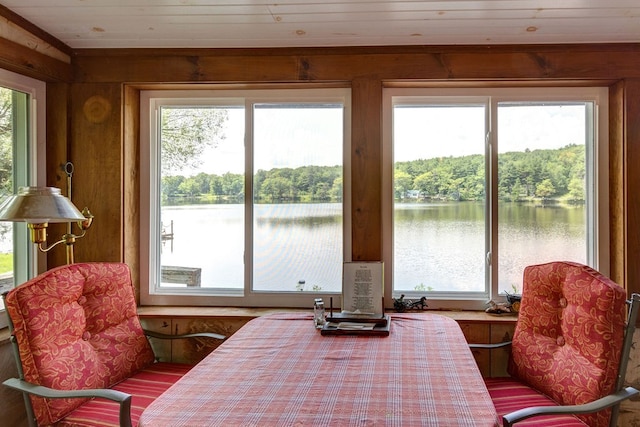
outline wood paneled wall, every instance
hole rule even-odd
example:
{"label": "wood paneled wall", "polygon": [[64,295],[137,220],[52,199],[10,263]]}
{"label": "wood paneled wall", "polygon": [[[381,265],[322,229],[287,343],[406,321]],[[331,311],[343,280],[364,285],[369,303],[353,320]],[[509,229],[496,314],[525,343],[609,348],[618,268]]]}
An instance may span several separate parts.
{"label": "wood paneled wall", "polygon": [[[76,260],[81,261],[125,261],[131,265],[137,283],[139,259],[139,140],[138,93],[143,88],[221,85],[313,85],[328,84],[350,87],[352,91],[352,138],[351,165],[352,207],[352,259],[357,260],[380,260],[383,252],[382,227],[381,128],[382,90],[387,85],[402,86],[606,86],[610,87],[610,196],[611,216],[610,235],[611,277],[632,291],[640,292],[640,198],[640,158],[640,44],[459,46],[410,46],[343,48],[230,49],[66,49],[46,34],[39,33],[38,37],[70,55],[71,64],[1,38],[0,65],[48,82],[47,119],[48,185],[64,187],[60,166],[69,160],[75,164],[73,200],[80,207],[88,206],[97,218],[87,237],[76,243]],[[51,251],[48,260],[49,267],[64,263],[62,251]]]}
{"label": "wood paneled wall", "polygon": [[640,292],[640,78],[625,80],[625,92],[622,97],[624,105],[623,110],[624,117],[622,126],[624,134],[623,142],[624,160],[622,166],[624,173],[623,198],[624,202],[623,210],[625,230],[622,237],[626,240],[624,245],[624,263],[625,277],[619,282],[627,285],[628,289],[634,292]]}
{"label": "wood paneled wall", "polygon": [[[91,206],[109,205],[110,218],[98,215],[95,229],[82,245],[76,245],[80,259],[101,260],[122,259],[133,265],[137,265],[139,223],[137,210],[138,136],[137,98],[139,89],[154,87],[183,87],[187,85],[272,85],[327,84],[348,86],[352,91],[352,137],[351,166],[352,204],[352,256],[354,260],[376,260],[382,257],[381,142],[382,89],[387,85],[402,86],[560,86],[609,86],[611,90],[611,242],[611,277],[635,291],[640,291],[640,276],[638,268],[640,208],[632,196],[640,191],[639,168],[630,166],[640,157],[640,133],[638,117],[640,106],[640,46],[635,45],[568,46],[417,47],[213,50],[78,50],[74,59],[75,82],[71,83],[70,108],[77,109],[92,96],[103,96],[113,109],[99,129],[73,110],[70,116],[79,118],[70,124],[70,155],[86,178],[75,187],[74,201],[85,200]],[[101,174],[102,161],[111,166],[110,170],[117,171],[117,164],[123,165],[122,174],[123,183],[113,182],[119,177]],[[92,149],[85,144],[88,136],[101,146]],[[125,232],[117,234],[123,223]]]}
{"label": "wood paneled wall", "polygon": [[[73,201],[81,207],[89,206],[96,217],[95,224],[85,238],[76,244],[76,260],[81,261],[126,261],[132,268],[135,282],[139,284],[139,120],[139,90],[153,87],[183,87],[187,85],[306,85],[329,84],[352,88],[352,140],[351,163],[353,260],[380,259],[383,253],[381,199],[382,90],[386,86],[495,86],[499,85],[540,86],[610,86],[610,231],[611,277],[635,293],[640,289],[640,45],[446,46],[290,49],[177,49],[155,50],[141,49],[73,50],[9,13],[0,5],[0,14],[68,56],[70,60],[0,37],[0,67],[47,82],[47,185],[65,188],[65,176],[60,167],[67,161],[74,161]],[[49,267],[65,263],[63,251],[53,250],[48,256]],[[2,366],[8,367],[6,344],[2,349]],[[637,417],[635,408],[627,415]],[[2,379],[11,373],[3,372]]]}

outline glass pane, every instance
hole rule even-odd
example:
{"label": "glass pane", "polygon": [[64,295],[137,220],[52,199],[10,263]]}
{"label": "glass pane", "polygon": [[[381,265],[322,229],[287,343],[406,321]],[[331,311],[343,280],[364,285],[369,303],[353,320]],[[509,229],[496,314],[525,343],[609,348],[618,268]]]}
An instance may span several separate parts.
{"label": "glass pane", "polygon": [[161,205],[159,238],[161,242],[161,287],[200,287],[242,291],[244,283],[244,109],[233,107],[162,107],[161,112]]}
{"label": "glass pane", "polygon": [[429,291],[486,292],[485,267],[485,105],[448,106],[430,105],[396,105],[393,111],[394,189],[393,285],[394,292]]}
{"label": "glass pane", "polygon": [[[30,128],[31,118],[29,105],[31,97],[28,93],[23,92],[6,87],[0,87],[0,201],[15,193],[18,187],[29,185]],[[0,222],[0,291],[4,292],[16,285],[25,281],[31,276],[30,242],[28,240],[28,231],[25,223],[17,222]],[[6,318],[0,318],[0,327],[6,326]],[[2,299],[0,299],[0,309],[4,309]]]}
{"label": "glass pane", "polygon": [[498,112],[499,184],[498,238],[499,252],[499,292],[521,292],[522,274],[527,265],[559,260],[587,263],[587,206],[585,148],[587,126],[586,118],[589,104],[498,103]]}
{"label": "glass pane", "polygon": [[[8,88],[0,87],[0,200],[3,200],[14,193],[14,169],[13,164],[15,131],[15,125],[14,120],[16,119],[14,97],[14,91]],[[14,264],[13,255],[14,253],[13,222],[0,222],[0,290],[5,291],[14,286]],[[5,308],[2,300],[0,297],[0,309]]]}
{"label": "glass pane", "polygon": [[342,105],[273,105],[261,104],[254,107],[254,194],[253,253],[253,289],[259,291],[307,291],[340,292],[343,257],[343,123],[344,109]]}

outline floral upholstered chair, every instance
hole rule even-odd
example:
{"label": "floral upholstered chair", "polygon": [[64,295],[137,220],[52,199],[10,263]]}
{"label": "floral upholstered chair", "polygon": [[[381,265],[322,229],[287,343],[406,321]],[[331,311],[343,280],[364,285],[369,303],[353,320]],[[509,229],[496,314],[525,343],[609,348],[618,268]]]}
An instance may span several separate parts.
{"label": "floral upholstered chair", "polygon": [[[160,336],[143,331],[138,318],[129,268],[123,263],[83,263],[54,268],[15,288],[4,296],[18,363],[19,378],[8,379],[4,384],[23,392],[30,425],[83,426],[135,426],[140,415],[146,406],[187,372],[192,366],[165,362],[157,362],[146,335]],[[224,340],[222,335],[204,333],[200,335]]]}
{"label": "floral upholstered chair", "polygon": [[[505,427],[517,422],[519,426],[589,426],[596,427],[615,426],[620,402],[638,393],[633,387],[622,387],[637,315],[639,296],[635,293],[628,302],[623,288],[590,267],[572,262],[552,262],[545,264],[529,266],[524,271],[522,299],[518,318],[512,341],[508,370],[510,377],[486,379],[486,385]],[[471,347],[499,347],[509,342],[489,346],[472,344]]]}

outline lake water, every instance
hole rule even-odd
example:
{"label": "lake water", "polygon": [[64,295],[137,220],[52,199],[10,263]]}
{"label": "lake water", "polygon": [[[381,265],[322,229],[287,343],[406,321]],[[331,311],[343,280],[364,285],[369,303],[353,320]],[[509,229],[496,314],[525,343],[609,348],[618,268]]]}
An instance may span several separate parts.
{"label": "lake water", "polygon": [[[486,264],[484,204],[471,202],[452,203],[416,203],[396,204],[395,216],[394,281],[396,290],[413,290],[428,289],[436,291],[483,291]],[[528,265],[556,260],[568,260],[586,263],[586,222],[584,206],[539,205],[526,203],[500,203],[498,214],[500,226],[498,242],[499,254],[499,289],[514,293],[512,286],[521,286],[523,268]]]}
{"label": "lake water", "polygon": [[[480,291],[484,289],[485,261],[484,205],[472,202],[451,203],[409,203],[396,205],[395,220],[395,290]],[[340,291],[342,270],[342,223],[339,204],[279,204],[255,206],[254,288],[258,290],[310,290]],[[161,256],[163,265],[202,267],[202,286],[241,289],[243,285],[244,228],[243,205],[222,205],[198,205],[163,207],[162,220],[166,228],[173,221],[174,240],[164,242]],[[585,206],[541,206],[532,204],[504,203],[499,206],[500,230],[499,245],[500,251],[499,266],[500,288],[512,292],[511,286],[521,284],[523,268],[527,265],[554,260],[586,261]]]}

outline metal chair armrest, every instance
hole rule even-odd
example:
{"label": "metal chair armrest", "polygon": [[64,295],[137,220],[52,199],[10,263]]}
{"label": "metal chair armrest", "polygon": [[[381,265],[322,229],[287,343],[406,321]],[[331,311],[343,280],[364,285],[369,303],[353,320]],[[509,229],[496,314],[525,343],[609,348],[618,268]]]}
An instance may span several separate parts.
{"label": "metal chair armrest", "polygon": [[618,404],[627,399],[640,393],[638,390],[632,387],[627,387],[619,391],[589,403],[580,405],[550,406],[542,406],[526,408],[512,412],[503,416],[503,427],[511,427],[515,423],[535,416],[553,414],[580,414],[596,412]]}
{"label": "metal chair armrest", "polygon": [[32,394],[41,397],[53,399],[60,398],[104,398],[118,403],[120,407],[119,413],[120,427],[131,427],[131,395],[117,390],[107,389],[60,390],[54,389],[44,386],[38,385],[16,378],[9,378],[3,382],[4,385],[27,394]]}
{"label": "metal chair armrest", "polygon": [[144,330],[145,335],[155,338],[162,339],[180,339],[185,338],[204,337],[218,339],[222,340],[226,339],[226,336],[214,333],[207,332],[191,333],[187,334],[171,335],[148,330]]}
{"label": "metal chair armrest", "polygon": [[469,347],[473,349],[475,348],[478,349],[492,349],[505,347],[511,345],[511,341],[507,341],[505,342],[497,343],[493,344],[471,343],[468,344]]}

